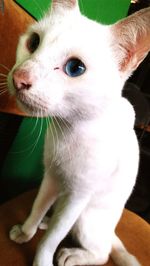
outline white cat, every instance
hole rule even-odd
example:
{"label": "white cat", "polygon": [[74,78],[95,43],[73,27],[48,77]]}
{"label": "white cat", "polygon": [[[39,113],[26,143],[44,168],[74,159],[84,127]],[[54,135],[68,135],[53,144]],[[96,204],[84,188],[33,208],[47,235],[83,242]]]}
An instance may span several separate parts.
{"label": "white cat", "polygon": [[20,39],[17,51],[16,63],[8,77],[8,85],[11,93],[16,95],[19,105],[28,113],[33,116],[52,117],[53,121],[48,128],[45,143],[44,158],[45,172],[41,187],[33,206],[31,213],[23,225],[14,226],[10,233],[10,238],[19,243],[26,242],[32,238],[49,208],[55,203],[55,208],[44,237],[39,244],[33,266],[51,266],[53,262],[53,255],[58,245],[69,232],[77,239],[81,247],[72,249],[68,248],[62,249],[58,252],[57,257],[58,266],[65,266],[103,264],[107,262],[110,254],[118,266],[136,266],[141,265],[134,256],[130,255],[115,234],[114,231],[122,213],[124,206],[134,186],[138,169],[138,160],[139,154],[137,141],[133,128],[135,115],[132,107],[121,95],[122,88],[125,81],[146,55],[150,47],[150,9],[145,9],[111,26],[104,26],[87,18],[80,14],[77,0],[53,0],[51,9],[43,19],[31,26],[28,30]]}

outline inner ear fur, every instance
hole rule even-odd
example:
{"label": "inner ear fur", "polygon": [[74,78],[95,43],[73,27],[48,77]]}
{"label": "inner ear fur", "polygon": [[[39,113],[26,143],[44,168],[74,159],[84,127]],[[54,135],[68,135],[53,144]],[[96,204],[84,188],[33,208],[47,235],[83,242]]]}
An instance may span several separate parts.
{"label": "inner ear fur", "polygon": [[146,57],[147,54],[150,50],[150,8],[145,8],[122,20],[118,22],[110,27],[111,29],[112,36],[111,41],[112,39],[112,45],[118,65],[120,71],[123,72],[128,72],[128,74],[132,73],[138,66],[142,60]]}

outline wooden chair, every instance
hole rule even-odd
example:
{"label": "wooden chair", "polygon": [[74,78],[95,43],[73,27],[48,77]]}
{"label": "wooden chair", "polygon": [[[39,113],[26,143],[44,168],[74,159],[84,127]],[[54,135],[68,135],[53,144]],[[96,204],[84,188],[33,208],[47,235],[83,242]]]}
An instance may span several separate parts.
{"label": "wooden chair", "polygon": [[[31,266],[34,256],[37,245],[44,232],[39,230],[33,239],[29,242],[25,244],[20,245],[13,242],[9,239],[9,231],[12,225],[19,223],[23,223],[29,212],[33,202],[33,200],[37,192],[36,190],[32,190],[34,191],[27,192],[4,204],[0,206],[0,248],[1,252],[0,259],[0,265],[7,266]],[[124,243],[130,252],[136,256],[140,261],[142,266],[150,266],[150,225],[138,216],[135,214],[127,210],[124,210],[122,217],[117,227],[117,233]],[[106,266],[115,266],[111,259],[110,259]]]}

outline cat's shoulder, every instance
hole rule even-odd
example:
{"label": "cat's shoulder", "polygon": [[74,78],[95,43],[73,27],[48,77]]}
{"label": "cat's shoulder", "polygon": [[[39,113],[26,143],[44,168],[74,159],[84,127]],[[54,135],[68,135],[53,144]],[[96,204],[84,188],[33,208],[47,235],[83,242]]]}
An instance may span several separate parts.
{"label": "cat's shoulder", "polygon": [[122,97],[121,98],[119,104],[118,112],[119,110],[118,114],[124,125],[131,128],[132,127],[133,129],[135,121],[135,116],[136,116],[134,108],[131,104],[126,98]]}

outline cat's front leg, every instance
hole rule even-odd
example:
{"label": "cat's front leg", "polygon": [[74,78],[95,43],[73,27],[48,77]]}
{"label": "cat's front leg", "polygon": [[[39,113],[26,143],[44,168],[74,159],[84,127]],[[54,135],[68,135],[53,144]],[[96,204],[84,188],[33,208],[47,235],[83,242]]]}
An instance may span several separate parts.
{"label": "cat's front leg", "polygon": [[39,251],[38,251],[33,263],[33,266],[53,266],[53,253],[50,252],[50,250],[42,249]]}
{"label": "cat's front leg", "polygon": [[85,208],[89,201],[90,197],[86,195],[85,197],[78,195],[72,195],[68,194],[70,195],[62,195],[57,201],[54,212],[50,220],[50,222],[47,230],[46,233],[38,247],[38,248],[33,265],[34,266],[51,266],[53,263],[53,256],[56,249],[60,242],[61,242],[71,229],[83,210]]}
{"label": "cat's front leg", "polygon": [[47,175],[45,175],[41,185],[40,189],[36,198],[33,205],[31,212],[29,216],[26,220],[23,225],[17,225],[13,226],[10,232],[10,239],[18,243],[23,243],[28,241],[33,237],[37,230],[39,225],[41,222],[44,216],[48,210],[52,205],[56,199],[57,195],[57,190],[56,185],[51,177]]}

